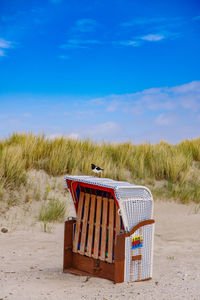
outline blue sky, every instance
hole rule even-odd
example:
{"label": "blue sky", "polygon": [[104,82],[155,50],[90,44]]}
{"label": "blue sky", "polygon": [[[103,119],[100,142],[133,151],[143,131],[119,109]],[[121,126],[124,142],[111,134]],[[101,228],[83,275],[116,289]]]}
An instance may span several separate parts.
{"label": "blue sky", "polygon": [[44,133],[51,137],[63,135],[75,138],[91,138],[98,141],[104,140],[114,142],[132,141],[133,143],[148,142],[154,143],[163,139],[174,144],[186,138],[194,138],[200,136],[200,4],[197,0],[140,1],[132,0],[89,1],[65,0],[0,0],[0,137],[8,136],[14,131],[21,132],[30,131],[36,133]]}

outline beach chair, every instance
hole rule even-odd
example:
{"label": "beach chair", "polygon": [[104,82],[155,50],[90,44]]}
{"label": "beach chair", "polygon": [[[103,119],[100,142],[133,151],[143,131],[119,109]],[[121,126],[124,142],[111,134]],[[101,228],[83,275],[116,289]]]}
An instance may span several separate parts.
{"label": "beach chair", "polygon": [[64,243],[63,271],[81,275],[92,276],[96,276],[112,280],[116,283],[146,280],[152,278],[153,252],[154,220],[152,219],[153,211],[153,198],[150,191],[146,187],[133,185],[126,182],[122,182],[104,178],[98,178],[90,176],[66,176],[66,182],[69,190],[72,196],[77,216],[76,218],[70,218],[65,222]]}

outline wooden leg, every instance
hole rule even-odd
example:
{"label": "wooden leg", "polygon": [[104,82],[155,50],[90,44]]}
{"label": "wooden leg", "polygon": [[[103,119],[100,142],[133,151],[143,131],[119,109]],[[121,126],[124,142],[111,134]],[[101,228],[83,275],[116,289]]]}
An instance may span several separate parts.
{"label": "wooden leg", "polygon": [[125,236],[124,234],[120,234],[116,236],[115,253],[115,263],[114,278],[114,282],[116,283],[120,283],[124,282],[124,274],[125,256]]}
{"label": "wooden leg", "polygon": [[76,221],[75,219],[71,219],[73,220],[66,221],[64,227],[65,225],[64,232],[64,245],[63,262],[63,271],[64,271],[72,266],[72,256],[73,238],[73,228],[74,224]]}

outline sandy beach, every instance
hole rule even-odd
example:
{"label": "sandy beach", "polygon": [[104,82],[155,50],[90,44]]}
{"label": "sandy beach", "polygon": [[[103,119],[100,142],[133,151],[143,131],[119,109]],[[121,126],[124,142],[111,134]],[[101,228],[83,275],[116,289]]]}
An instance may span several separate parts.
{"label": "sandy beach", "polygon": [[[185,205],[168,202],[156,201],[154,214],[156,222],[155,233],[154,260],[153,276],[152,280],[144,282],[115,284],[110,281],[98,278],[86,277],[81,277],[69,274],[62,273],[63,247],[63,236],[64,224],[54,224],[49,230],[49,234],[44,232],[41,223],[31,221],[33,217],[36,204],[33,203],[27,214],[18,220],[18,225],[14,226],[9,221],[8,214],[20,214],[20,208],[14,208],[7,212],[7,219],[3,214],[0,218],[0,230],[4,227],[8,228],[8,232],[4,233],[0,232],[0,299],[17,300],[41,300],[46,299],[50,300],[63,299],[76,300],[80,299],[91,300],[96,299],[100,300],[123,299],[200,299],[200,217],[199,212],[195,212],[195,205]],[[71,201],[69,198],[68,214],[72,214]]]}

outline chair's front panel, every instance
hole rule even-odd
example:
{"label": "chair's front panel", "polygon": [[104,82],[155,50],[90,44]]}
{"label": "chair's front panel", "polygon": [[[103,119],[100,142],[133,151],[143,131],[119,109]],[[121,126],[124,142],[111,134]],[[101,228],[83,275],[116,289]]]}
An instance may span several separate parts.
{"label": "chair's front panel", "polygon": [[121,228],[121,219],[118,213],[118,209],[115,202],[112,198],[109,199],[104,197],[82,192],[81,191],[78,204],[77,217],[74,234],[73,245],[73,252],[77,253],[112,263],[114,260],[114,246],[115,236],[120,232]]}
{"label": "chair's front panel", "polygon": [[138,281],[148,279],[152,277],[152,268],[153,264],[152,260],[153,256],[153,234],[154,224],[150,224],[148,225],[142,226],[135,231],[130,237],[126,237],[125,242],[125,281],[129,282],[134,281]]}

